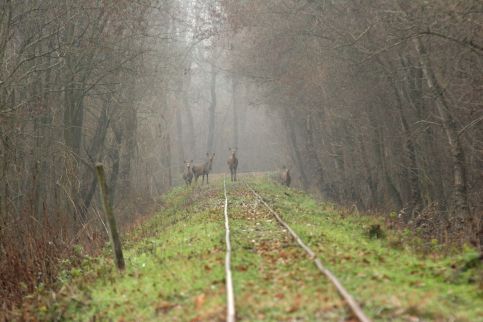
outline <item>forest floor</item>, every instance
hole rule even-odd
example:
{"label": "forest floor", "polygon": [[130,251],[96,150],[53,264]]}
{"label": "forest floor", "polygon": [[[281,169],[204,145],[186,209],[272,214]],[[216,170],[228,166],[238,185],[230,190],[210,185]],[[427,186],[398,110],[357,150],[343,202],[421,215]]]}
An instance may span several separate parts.
{"label": "forest floor", "polygon": [[[243,183],[248,181],[317,254],[322,262],[332,271],[360,304],[367,315],[375,321],[483,321],[483,303],[482,270],[477,251],[470,249],[461,250],[456,254],[443,254],[438,244],[424,255],[416,251],[406,240],[414,239],[411,232],[390,231],[377,217],[340,214],[332,205],[318,202],[303,192],[280,186],[264,176],[244,176],[239,183],[227,183],[228,209],[231,231],[233,279],[237,319],[247,321],[355,321],[335,289]],[[21,313],[24,319],[98,321],[225,321],[226,312],[225,273],[224,268],[225,244],[223,180],[219,178],[211,181],[209,185],[175,188],[163,198],[163,210],[124,237],[123,243],[126,266],[125,272],[119,274],[113,266],[110,250],[106,247],[103,256],[85,259],[81,267],[65,269],[59,278],[61,285],[57,292],[39,292],[30,306],[26,306]],[[368,231],[372,225],[381,225],[385,235],[372,239]]]}

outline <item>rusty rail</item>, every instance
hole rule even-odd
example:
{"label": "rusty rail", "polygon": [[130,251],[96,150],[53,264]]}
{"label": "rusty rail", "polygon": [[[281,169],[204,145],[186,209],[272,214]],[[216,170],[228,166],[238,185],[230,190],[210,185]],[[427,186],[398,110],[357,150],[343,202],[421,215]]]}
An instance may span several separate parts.
{"label": "rusty rail", "polygon": [[231,252],[230,233],[228,213],[228,201],[226,189],[226,177],[224,174],[223,188],[224,186],[224,211],[226,238],[226,248],[225,267],[226,283],[227,305],[227,311],[226,322],[235,322],[235,302],[233,284],[231,268]]}
{"label": "rusty rail", "polygon": [[346,302],[353,313],[357,318],[361,322],[372,322],[365,314],[362,310],[360,306],[357,302],[344,287],[342,284],[332,272],[323,265],[321,261],[317,257],[315,253],[308,247],[291,227],[281,218],[279,214],[272,209],[265,201],[249,184],[245,182],[246,185],[249,189],[267,208],[281,225],[286,229],[299,245],[309,256],[314,262],[316,266],[333,284],[335,286],[339,293]]}

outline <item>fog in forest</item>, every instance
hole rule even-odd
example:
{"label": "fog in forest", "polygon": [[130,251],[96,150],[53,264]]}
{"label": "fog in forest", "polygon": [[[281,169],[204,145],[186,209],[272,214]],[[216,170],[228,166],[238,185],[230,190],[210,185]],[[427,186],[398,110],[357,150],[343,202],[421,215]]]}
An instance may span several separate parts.
{"label": "fog in forest", "polygon": [[[277,179],[283,167],[290,169],[292,187],[310,192],[319,199],[362,212],[396,215],[405,224],[440,242],[461,241],[480,246],[483,191],[483,26],[481,1],[402,1],[188,0],[27,1],[23,0],[0,0],[0,190],[1,258],[42,257],[71,252],[73,243],[83,243],[94,249],[105,241],[95,164],[104,164],[111,201],[123,227],[128,227],[161,206],[161,196],[175,186],[183,186],[184,160],[201,166],[206,160],[206,154],[215,154],[210,175],[228,173],[229,148],[237,150],[238,172],[269,172]],[[48,245],[50,235],[61,239],[41,255],[31,245]],[[48,283],[53,275],[38,277]],[[201,178],[190,188],[201,186]]]}

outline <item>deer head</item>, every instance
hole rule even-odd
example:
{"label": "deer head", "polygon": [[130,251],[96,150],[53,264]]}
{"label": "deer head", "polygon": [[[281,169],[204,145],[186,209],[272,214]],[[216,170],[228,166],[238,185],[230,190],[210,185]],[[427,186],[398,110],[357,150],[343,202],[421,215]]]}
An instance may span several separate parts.
{"label": "deer head", "polygon": [[208,170],[211,171],[212,169],[212,165],[215,154],[214,152],[210,157],[210,155],[208,152],[206,155],[208,159],[207,162]]}
{"label": "deer head", "polygon": [[189,170],[190,169],[193,162],[193,160],[189,161],[184,160],[186,161],[184,161],[185,167],[185,168]]}

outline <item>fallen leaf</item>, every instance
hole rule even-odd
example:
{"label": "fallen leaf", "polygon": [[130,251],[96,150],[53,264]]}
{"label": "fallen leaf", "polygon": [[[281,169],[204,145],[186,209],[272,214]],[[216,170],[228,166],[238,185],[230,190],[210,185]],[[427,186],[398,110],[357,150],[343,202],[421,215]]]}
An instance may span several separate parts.
{"label": "fallen leaf", "polygon": [[155,310],[156,314],[164,313],[162,314],[164,314],[168,312],[175,307],[176,307],[176,304],[171,303],[167,302],[162,302],[157,305],[156,304]]}
{"label": "fallen leaf", "polygon": [[238,265],[236,268],[236,270],[243,272],[244,272],[248,270],[248,267],[243,265]]}
{"label": "fallen leaf", "polygon": [[300,309],[301,303],[301,298],[300,294],[298,294],[295,299],[293,304],[292,305],[287,311],[288,313],[292,313],[298,311]]}
{"label": "fallen leaf", "polygon": [[206,297],[204,293],[196,297],[195,304],[195,306],[196,310],[200,310],[204,303],[205,299],[205,297]]}

